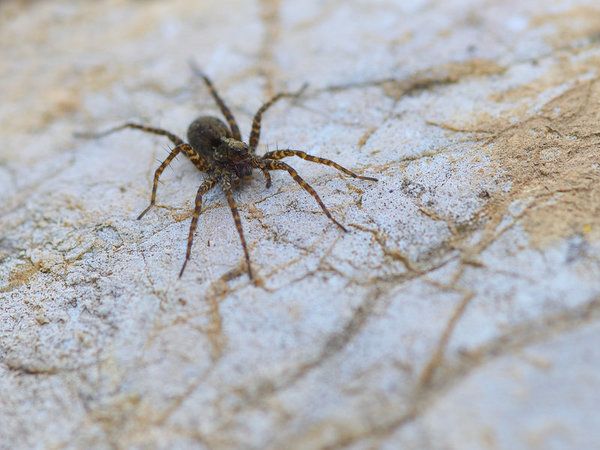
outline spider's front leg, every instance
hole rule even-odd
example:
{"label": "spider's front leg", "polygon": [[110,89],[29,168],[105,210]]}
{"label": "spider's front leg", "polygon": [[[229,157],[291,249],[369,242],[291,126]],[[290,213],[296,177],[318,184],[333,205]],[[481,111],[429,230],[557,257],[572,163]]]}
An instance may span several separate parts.
{"label": "spider's front leg", "polygon": [[315,199],[327,217],[345,232],[349,231],[340,223],[336,220],[322,201],[320,197],[311,185],[306,182],[298,173],[295,169],[285,163],[280,161],[263,159],[262,163],[262,167],[267,170],[282,170],[287,171],[294,180],[298,184]]}
{"label": "spider's front leg", "polygon": [[303,151],[288,149],[279,150],[268,152],[263,156],[264,159],[277,160],[292,156],[296,156],[302,159],[332,167],[354,178],[377,182],[379,180],[372,177],[362,176],[355,173],[335,162],[331,160],[311,155]]}
{"label": "spider's front leg", "polygon": [[235,223],[236,228],[238,232],[243,249],[247,266],[248,277],[252,280],[254,280],[249,254],[241,222],[241,220],[237,205],[234,199],[231,184],[231,180],[227,177],[223,179],[222,184],[223,191],[225,192],[228,203]]}
{"label": "spider's front leg", "polygon": [[266,187],[268,190],[271,186],[272,185],[272,181],[271,176],[268,170],[262,167],[260,167],[260,169],[262,172],[266,181]]}

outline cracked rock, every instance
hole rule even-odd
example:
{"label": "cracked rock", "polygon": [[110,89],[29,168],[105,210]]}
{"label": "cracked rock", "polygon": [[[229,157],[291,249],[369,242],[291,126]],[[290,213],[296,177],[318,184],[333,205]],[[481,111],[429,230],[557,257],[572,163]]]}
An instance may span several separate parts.
{"label": "cracked rock", "polygon": [[[600,441],[598,403],[600,284],[600,8],[587,0],[527,1],[317,1],[268,0],[216,2],[104,0],[91,2],[6,0],[0,4],[0,264],[0,448],[297,449],[592,449]],[[196,190],[204,177],[181,155],[161,177],[157,206],[139,221],[135,218],[148,204],[154,172],[169,151],[169,141],[131,129],[96,140],[76,139],[75,132],[103,130],[130,120],[164,128],[184,137],[188,124],[201,114],[220,115],[207,90],[187,65],[192,58],[209,74],[248,137],[254,112],[272,95],[310,85],[300,98],[283,100],[265,114],[259,152],[292,147],[334,161],[380,182],[351,179],[328,167],[301,160],[286,159],[315,188],[334,216],[350,230],[343,234],[308,195],[284,173],[275,172],[268,190],[260,173],[235,192],[258,283],[247,278],[242,249],[223,193],[218,188],[205,196],[190,262],[179,280]]]}

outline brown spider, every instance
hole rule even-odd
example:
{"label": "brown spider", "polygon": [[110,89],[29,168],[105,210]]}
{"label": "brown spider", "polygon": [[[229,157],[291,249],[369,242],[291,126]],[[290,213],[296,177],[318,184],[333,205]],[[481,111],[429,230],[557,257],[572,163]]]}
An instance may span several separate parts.
{"label": "brown spider", "polygon": [[169,131],[134,123],[127,123],[100,133],[78,133],[77,137],[92,138],[99,138],[127,128],[131,128],[154,134],[166,136],[176,145],[167,157],[155,171],[150,204],[136,219],[141,219],[155,204],[159,178],[165,169],[179,153],[184,153],[198,170],[207,174],[207,178],[199,187],[195,200],[195,207],[188,235],[186,257],[178,277],[181,277],[190,258],[193,240],[202,204],[202,197],[219,182],[226,196],[243,247],[249,278],[254,279],[250,259],[238,209],[233,196],[233,188],[238,186],[240,180],[251,176],[254,169],[261,170],[266,180],[266,188],[271,187],[271,177],[269,171],[280,170],[287,171],[296,182],[315,199],[327,217],[346,233],[347,229],[333,217],[315,190],[301,178],[295,169],[279,160],[291,156],[296,156],[306,160],[330,166],[352,177],[372,181],[378,181],[377,179],[358,175],[331,160],[311,155],[299,150],[286,149],[267,152],[262,157],[255,154],[259,140],[263,113],[282,97],[298,97],[305,90],[306,84],[295,93],[285,92],[277,94],[259,108],[254,117],[248,145],[243,142],[236,120],[217,92],[210,79],[197,67],[192,65],[193,71],[202,78],[227,121],[229,128],[218,118],[210,116],[201,116],[192,122],[187,130],[188,144]]}

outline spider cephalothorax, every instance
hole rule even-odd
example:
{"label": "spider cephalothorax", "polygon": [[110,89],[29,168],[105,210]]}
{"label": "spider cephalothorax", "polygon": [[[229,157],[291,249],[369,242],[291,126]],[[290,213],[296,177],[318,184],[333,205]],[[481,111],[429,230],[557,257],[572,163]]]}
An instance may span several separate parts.
{"label": "spider cephalothorax", "polygon": [[253,156],[249,153],[248,146],[244,143],[231,138],[222,138],[222,143],[214,149],[214,159],[217,164],[222,166],[226,170],[228,169],[240,178],[251,176],[252,170],[256,165],[255,165]]}
{"label": "spider cephalothorax", "polygon": [[271,186],[270,171],[280,170],[287,171],[296,182],[315,199],[328,218],[344,231],[348,231],[331,214],[314,189],[299,176],[295,169],[280,160],[290,156],[296,156],[306,160],[330,166],[352,177],[377,182],[375,178],[360,176],[330,160],[307,154],[303,151],[288,149],[272,151],[260,156],[255,153],[259,142],[262,114],[279,99],[286,97],[298,97],[304,89],[294,93],[280,93],[261,106],[255,114],[248,143],[243,142],[238,126],[231,112],[220,97],[209,78],[194,66],[194,71],[202,78],[227,121],[227,125],[218,118],[210,116],[202,116],[191,122],[187,133],[188,143],[168,131],[134,123],[127,123],[100,133],[83,133],[78,136],[97,138],[128,128],[132,128],[168,137],[175,146],[167,157],[155,171],[150,204],[137,218],[141,219],[155,203],[158,181],[163,171],[179,153],[184,153],[197,168],[208,176],[198,189],[195,201],[195,208],[190,226],[185,259],[179,275],[181,277],[190,258],[194,234],[201,211],[203,195],[218,184],[222,187],[231,210],[244,252],[249,277],[253,280],[253,273],[239,213],[233,194],[233,190],[239,180],[251,176],[254,169],[260,170],[265,177],[267,189]]}

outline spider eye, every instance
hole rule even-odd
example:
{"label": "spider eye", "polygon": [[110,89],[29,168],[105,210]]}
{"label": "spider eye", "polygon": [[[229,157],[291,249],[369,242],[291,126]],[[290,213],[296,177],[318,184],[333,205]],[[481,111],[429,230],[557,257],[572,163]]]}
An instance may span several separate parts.
{"label": "spider eye", "polygon": [[246,155],[248,152],[248,146],[246,143],[230,138],[222,138],[222,141],[225,145],[227,149],[227,153],[233,157],[235,155]]}

